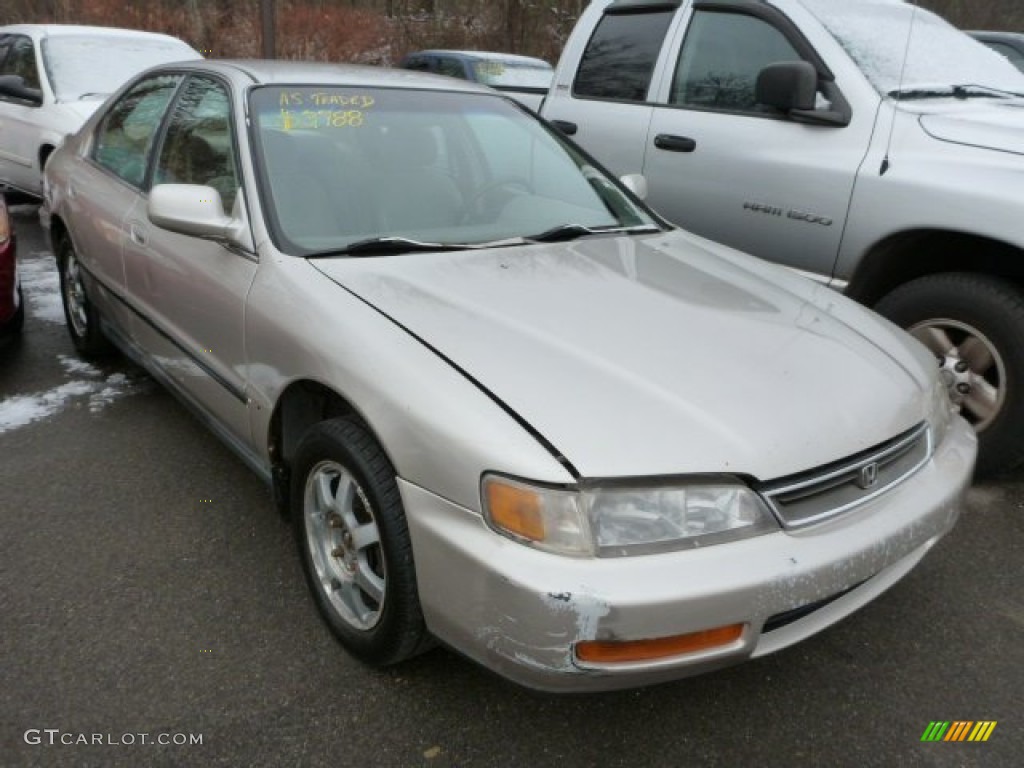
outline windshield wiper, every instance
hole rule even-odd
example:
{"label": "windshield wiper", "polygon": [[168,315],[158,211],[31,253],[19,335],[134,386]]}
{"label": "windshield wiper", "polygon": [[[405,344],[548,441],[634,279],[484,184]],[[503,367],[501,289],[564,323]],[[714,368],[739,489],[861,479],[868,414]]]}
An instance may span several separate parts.
{"label": "windshield wiper", "polygon": [[397,236],[383,236],[356,241],[343,248],[324,251],[306,255],[306,259],[314,259],[344,256],[372,256],[391,255],[414,252],[436,252],[472,250],[524,244],[525,240],[521,238],[513,238],[483,243],[450,243],[423,241]]}
{"label": "windshield wiper", "polygon": [[525,239],[535,242],[556,242],[572,240],[589,235],[616,233],[641,234],[660,232],[660,228],[650,225],[618,226],[600,226],[592,227],[576,223],[568,223],[556,226],[536,235],[530,236]]}
{"label": "windshield wiper", "polygon": [[958,85],[928,86],[917,86],[909,88],[891,90],[888,95],[899,100],[912,100],[938,98],[955,98],[959,99],[978,98],[1009,98],[1020,97],[1022,94],[1012,92],[975,84],[962,84]]}

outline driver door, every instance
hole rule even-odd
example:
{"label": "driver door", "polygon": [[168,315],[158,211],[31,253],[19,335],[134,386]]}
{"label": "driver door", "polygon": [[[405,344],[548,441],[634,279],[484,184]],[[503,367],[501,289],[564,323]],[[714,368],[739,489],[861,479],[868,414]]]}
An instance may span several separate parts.
{"label": "driver door", "polygon": [[[249,444],[247,373],[243,331],[246,298],[258,265],[255,254],[231,249],[217,242],[179,234],[156,227],[148,219],[145,199],[140,199],[128,216],[124,259],[127,288],[141,314],[134,331],[157,365],[175,386],[233,439],[244,444]],[[235,122],[228,85],[209,76],[189,76],[173,108],[152,168],[152,184],[175,183],[212,187],[220,195],[226,214],[244,215],[235,137]]]}

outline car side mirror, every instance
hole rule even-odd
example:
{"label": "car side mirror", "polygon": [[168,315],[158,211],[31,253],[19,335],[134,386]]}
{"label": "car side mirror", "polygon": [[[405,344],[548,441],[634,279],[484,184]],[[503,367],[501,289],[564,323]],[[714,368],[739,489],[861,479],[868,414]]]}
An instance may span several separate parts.
{"label": "car side mirror", "polygon": [[4,75],[0,77],[0,96],[4,96],[28,102],[36,106],[40,106],[43,102],[43,95],[41,90],[27,87],[23,78],[17,75]]}
{"label": "car side mirror", "polygon": [[809,111],[815,108],[818,78],[816,69],[811,63],[804,61],[787,61],[768,65],[759,72],[755,85],[755,98],[758,103],[773,107],[787,113],[793,110]]}
{"label": "car side mirror", "polygon": [[646,200],[648,193],[648,185],[645,177],[641,174],[627,174],[619,178],[620,183],[636,197],[641,200]]}
{"label": "car side mirror", "polygon": [[211,186],[184,184],[158,184],[151,189],[147,206],[148,218],[155,226],[184,235],[215,240],[240,247],[250,252],[253,248],[247,224],[244,218],[245,207],[242,203],[242,191],[239,190],[235,205],[235,216],[226,216],[223,212],[223,203],[219,192]]}

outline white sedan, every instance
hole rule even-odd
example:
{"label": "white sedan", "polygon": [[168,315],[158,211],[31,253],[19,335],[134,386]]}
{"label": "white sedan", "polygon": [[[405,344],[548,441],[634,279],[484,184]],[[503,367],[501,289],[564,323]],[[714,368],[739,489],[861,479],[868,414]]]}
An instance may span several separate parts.
{"label": "white sedan", "polygon": [[65,136],[75,132],[106,98],[130,78],[149,67],[174,61],[201,58],[199,53],[179,39],[160,34],[100,27],[26,24],[0,27],[0,184],[35,197],[41,197],[42,169],[50,153],[61,144]]}

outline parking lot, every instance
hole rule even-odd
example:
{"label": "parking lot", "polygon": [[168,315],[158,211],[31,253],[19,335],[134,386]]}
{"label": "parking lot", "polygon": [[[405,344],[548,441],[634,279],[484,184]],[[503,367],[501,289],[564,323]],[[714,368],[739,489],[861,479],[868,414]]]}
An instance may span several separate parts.
{"label": "parking lot", "polygon": [[[1024,475],[974,487],[958,527],[911,574],[880,599],[826,632],[779,654],[717,673],[653,688],[612,694],[556,697],[520,689],[443,648],[382,673],[351,661],[318,618],[302,578],[290,529],[275,513],[267,488],[170,396],[124,360],[97,367],[77,360],[63,326],[56,272],[32,207],[14,209],[28,313],[23,341],[0,356],[0,508],[5,526],[0,542],[0,648],[4,666],[0,702],[0,764],[16,765],[671,766],[701,765],[1018,766],[1024,738]],[[921,743],[922,732],[935,721],[996,721],[986,743]]]}

